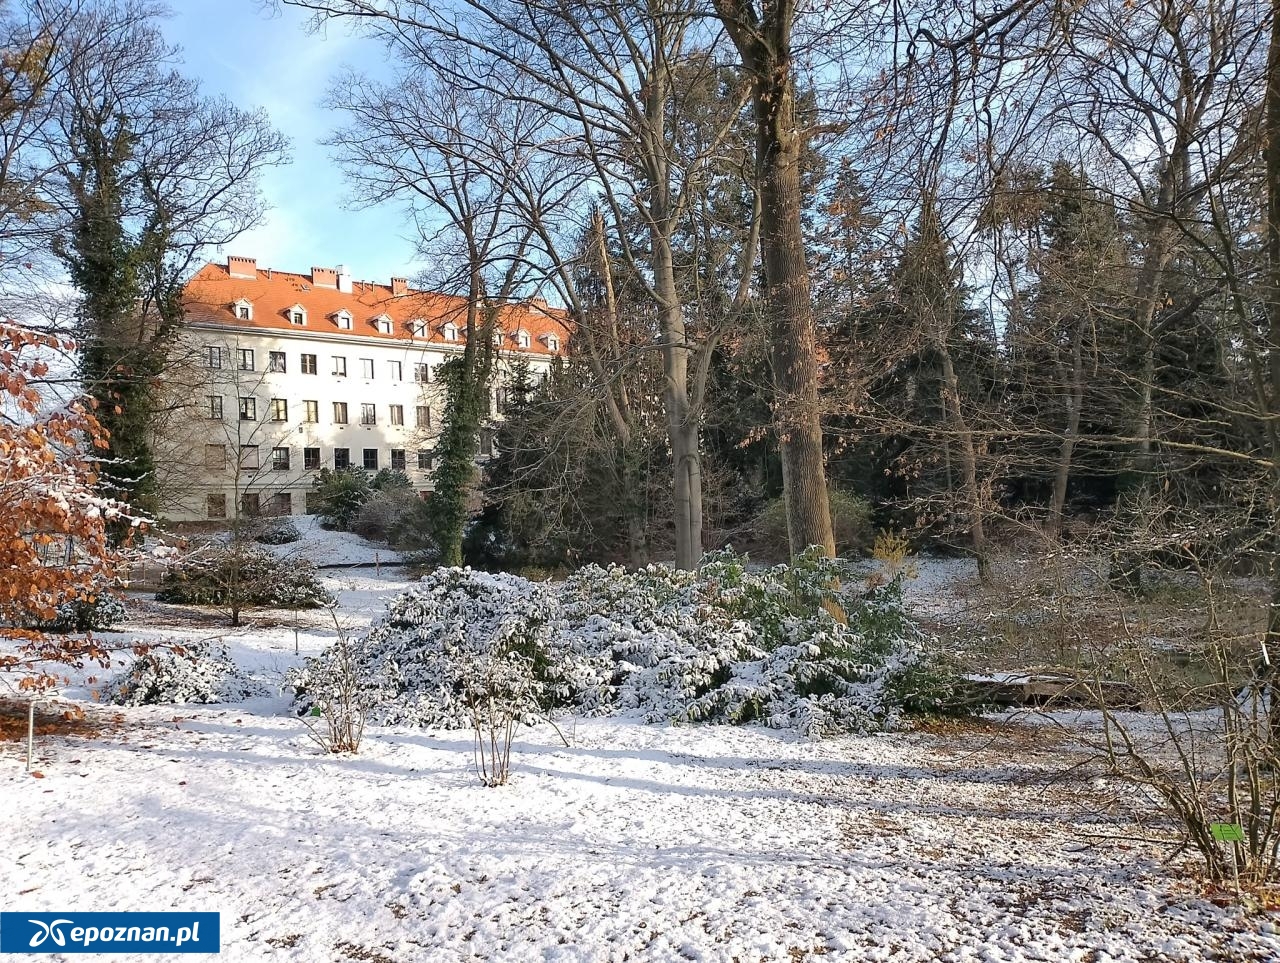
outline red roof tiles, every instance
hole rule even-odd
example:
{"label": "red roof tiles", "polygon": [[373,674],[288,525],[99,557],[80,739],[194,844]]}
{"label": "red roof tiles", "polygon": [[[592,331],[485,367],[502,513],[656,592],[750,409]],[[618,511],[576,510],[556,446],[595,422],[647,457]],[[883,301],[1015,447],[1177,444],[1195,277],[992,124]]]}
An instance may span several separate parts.
{"label": "red roof tiles", "polygon": [[[338,289],[338,273],[333,269],[313,268],[310,275],[256,268],[254,259],[232,257],[227,264],[206,263],[188,283],[183,297],[188,321],[265,330],[329,332],[359,335],[382,340],[448,344],[441,329],[451,321],[461,329],[459,338],[465,338],[466,301],[462,298],[411,289],[403,279],[395,278],[392,285],[352,280],[350,293]],[[564,354],[568,334],[566,314],[538,300],[506,306],[499,320],[505,334],[504,348],[545,355]],[[306,310],[305,328],[291,322],[288,312],[298,304]],[[251,319],[238,318],[235,304],[243,299],[252,305]],[[339,328],[335,315],[344,310],[352,316],[351,329]],[[521,329],[530,335],[530,347],[520,350],[514,338]],[[392,320],[390,335],[380,332],[373,322],[385,316]],[[426,322],[426,336],[413,335],[413,322]],[[547,339],[556,338],[558,350],[550,351]]]}

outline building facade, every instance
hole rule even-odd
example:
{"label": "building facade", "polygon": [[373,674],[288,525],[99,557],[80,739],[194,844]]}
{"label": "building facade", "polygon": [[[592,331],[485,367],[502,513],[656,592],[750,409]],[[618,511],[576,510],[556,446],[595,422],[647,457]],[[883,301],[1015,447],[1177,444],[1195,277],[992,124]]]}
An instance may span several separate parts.
{"label": "building facade", "polygon": [[[313,508],[313,482],[321,469],[358,468],[403,470],[419,493],[429,493],[444,398],[437,367],[466,346],[466,303],[462,299],[410,288],[405,279],[392,278],[389,284],[353,280],[343,268],[313,268],[307,275],[259,268],[252,258],[229,257],[225,264],[208,264],[191,279],[185,291],[186,324],[166,380],[167,394],[157,419],[155,442],[163,516],[175,521],[225,519],[240,514],[300,515]],[[490,399],[490,412],[497,416],[513,358],[524,357],[535,380],[548,372],[555,358],[565,353],[565,315],[536,300],[504,307],[493,335],[500,357]],[[482,457],[492,450],[488,430],[480,438]]]}

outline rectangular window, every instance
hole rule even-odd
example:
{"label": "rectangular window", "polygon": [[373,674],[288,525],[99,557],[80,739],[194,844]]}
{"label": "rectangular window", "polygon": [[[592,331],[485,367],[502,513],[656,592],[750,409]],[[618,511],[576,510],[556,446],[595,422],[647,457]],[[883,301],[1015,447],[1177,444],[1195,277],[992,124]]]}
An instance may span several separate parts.
{"label": "rectangular window", "polygon": [[425,428],[431,426],[431,412],[429,406],[416,406],[416,427]]}
{"label": "rectangular window", "polygon": [[361,425],[368,426],[376,425],[376,405],[367,403],[361,405]]}
{"label": "rectangular window", "polygon": [[318,470],[321,466],[321,450],[317,447],[306,447],[304,450],[304,469],[311,470]]}
{"label": "rectangular window", "polygon": [[332,375],[337,376],[345,377],[347,372],[346,365],[346,358],[343,356],[332,356],[333,366]]}
{"label": "rectangular window", "polygon": [[285,492],[273,494],[270,504],[270,514],[277,516],[288,516],[292,514],[292,502],[291,493]]}
{"label": "rectangular window", "polygon": [[481,429],[480,434],[480,454],[484,456],[489,456],[493,454],[493,444],[494,432],[490,429]]}
{"label": "rectangular window", "polygon": [[374,377],[374,363],[373,359],[361,358],[362,377],[367,380],[372,380]]}
{"label": "rectangular window", "polygon": [[505,413],[508,403],[508,394],[506,388],[499,388],[495,390],[496,408],[499,413]]}
{"label": "rectangular window", "polygon": [[417,453],[417,466],[419,470],[428,471],[433,470],[433,452],[430,450],[419,450]]}
{"label": "rectangular window", "polygon": [[208,418],[220,421],[223,417],[223,398],[220,396],[208,396]]}
{"label": "rectangular window", "polygon": [[404,471],[406,468],[406,454],[404,450],[396,450],[394,449],[390,451],[390,468],[394,471]]}
{"label": "rectangular window", "polygon": [[394,426],[403,426],[404,422],[404,409],[402,405],[389,405],[389,414],[390,424]]}
{"label": "rectangular window", "polygon": [[206,361],[207,368],[216,369],[220,369],[223,365],[223,349],[219,346],[209,346]]}
{"label": "rectangular window", "polygon": [[350,454],[348,448],[334,448],[334,467],[339,470],[348,468],[350,465]]}
{"label": "rectangular window", "polygon": [[271,469],[277,471],[286,471],[290,469],[290,449],[287,447],[273,447],[271,457]]}
{"label": "rectangular window", "polygon": [[238,320],[251,320],[252,312],[250,305],[239,305],[237,311]]}
{"label": "rectangular window", "polygon": [[283,422],[288,420],[288,404],[286,399],[274,398],[271,401],[271,420],[278,422]]}
{"label": "rectangular window", "polygon": [[391,380],[396,381],[402,381],[402,362],[398,361],[390,361],[388,364]]}
{"label": "rectangular window", "polygon": [[239,400],[239,418],[243,421],[256,421],[256,399],[252,397],[241,397]]}
{"label": "rectangular window", "polygon": [[211,494],[207,496],[207,517],[212,519],[215,518],[225,518],[227,513],[226,497],[225,494]]}
{"label": "rectangular window", "polygon": [[238,368],[242,371],[255,371],[254,349],[238,349]]}
{"label": "rectangular window", "polygon": [[303,421],[309,423],[318,423],[318,401],[314,400],[304,400],[304,416]]}
{"label": "rectangular window", "polygon": [[269,355],[268,372],[275,373],[286,373],[286,356],[284,351],[270,351]]}
{"label": "rectangular window", "polygon": [[367,470],[376,471],[378,468],[378,449],[363,449],[363,467]]}
{"label": "rectangular window", "polygon": [[227,457],[226,446],[222,444],[207,444],[205,447],[205,466],[209,468],[218,469],[225,469],[227,464]]}
{"label": "rectangular window", "polygon": [[422,363],[416,363],[414,366],[414,380],[418,383],[429,383],[430,379],[430,368],[428,364]]}
{"label": "rectangular window", "polygon": [[318,370],[317,365],[317,356],[314,354],[301,354],[301,373],[312,375],[316,375]]}
{"label": "rectangular window", "polygon": [[318,514],[321,510],[324,504],[319,491],[310,490],[305,493],[305,513],[309,515]]}
{"label": "rectangular window", "polygon": [[333,402],[333,419],[335,424],[340,424],[344,425],[348,423],[348,418],[347,403],[343,402]]}
{"label": "rectangular window", "polygon": [[256,517],[260,515],[260,501],[258,493],[247,493],[242,496],[241,503],[241,510],[243,515],[249,517]]}
{"label": "rectangular window", "polygon": [[247,469],[256,469],[260,467],[259,450],[257,445],[240,445],[240,467]]}

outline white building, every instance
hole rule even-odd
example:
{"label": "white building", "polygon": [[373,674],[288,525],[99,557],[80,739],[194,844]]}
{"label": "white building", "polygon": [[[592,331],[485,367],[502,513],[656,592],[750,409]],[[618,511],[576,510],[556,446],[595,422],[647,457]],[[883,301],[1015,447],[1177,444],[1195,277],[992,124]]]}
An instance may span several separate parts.
{"label": "white building", "polygon": [[[254,258],[229,257],[226,264],[208,264],[193,277],[185,291],[186,326],[176,353],[179,360],[167,377],[168,399],[157,422],[156,457],[163,516],[176,521],[228,518],[239,504],[245,513],[292,514],[306,513],[313,480],[321,468],[357,467],[405,471],[421,493],[430,492],[434,442],[442,416],[443,394],[437,384],[437,365],[465,348],[465,301],[409,288],[405,279],[392,278],[389,285],[354,280],[342,269],[314,268],[306,275],[257,268]],[[512,356],[525,355],[535,379],[548,370],[556,356],[564,354],[566,331],[563,314],[539,300],[504,308],[495,337],[501,356],[491,402],[495,414]],[[492,439],[487,432],[481,437],[481,454],[488,454]]]}

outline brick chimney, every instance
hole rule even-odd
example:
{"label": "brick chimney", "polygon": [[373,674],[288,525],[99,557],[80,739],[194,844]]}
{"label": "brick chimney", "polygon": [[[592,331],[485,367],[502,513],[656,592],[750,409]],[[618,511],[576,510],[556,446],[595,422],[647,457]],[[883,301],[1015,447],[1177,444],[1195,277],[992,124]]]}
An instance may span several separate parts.
{"label": "brick chimney", "polygon": [[256,258],[228,256],[227,261],[228,272],[231,277],[236,278],[257,279]]}
{"label": "brick chimney", "polygon": [[319,287],[336,288],[338,275],[336,270],[332,269],[312,266],[311,271],[311,276],[313,285]]}
{"label": "brick chimney", "polygon": [[545,312],[549,309],[549,305],[546,299],[539,296],[536,296],[530,299],[529,304],[530,308]]}
{"label": "brick chimney", "polygon": [[407,293],[408,289],[407,278],[391,277],[391,290],[393,296],[401,296]]}

